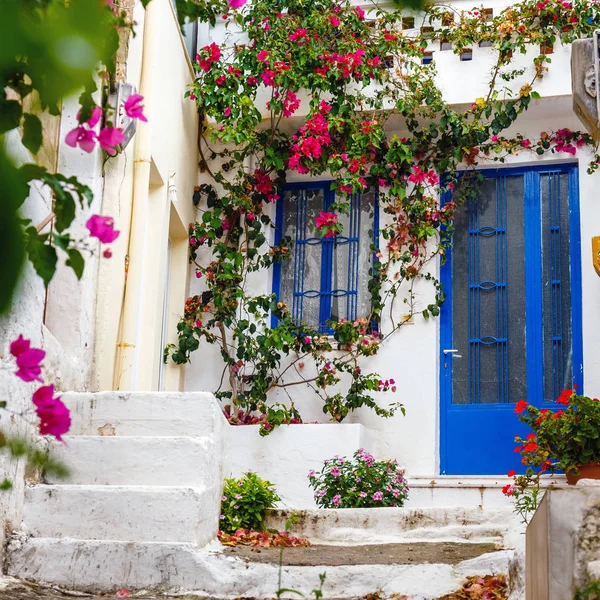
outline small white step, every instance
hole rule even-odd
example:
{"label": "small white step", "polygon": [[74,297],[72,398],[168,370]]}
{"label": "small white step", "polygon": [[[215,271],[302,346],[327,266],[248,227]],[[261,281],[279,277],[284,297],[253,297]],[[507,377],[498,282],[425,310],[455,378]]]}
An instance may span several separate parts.
{"label": "small white step", "polygon": [[66,445],[56,443],[53,448],[53,456],[67,466],[70,474],[67,479],[48,478],[50,483],[89,485],[196,486],[200,487],[220,484],[218,469],[206,468],[215,461],[216,444],[206,438],[180,437],[111,437],[89,436],[65,436]]}
{"label": "small white step", "polygon": [[219,507],[217,496],[221,488],[213,489],[182,487],[40,485],[26,488],[23,522],[28,532],[33,536],[46,538],[63,537],[91,540],[117,540],[131,542],[173,542],[205,544],[216,536],[218,525],[218,512],[213,507]]}
{"label": "small white step", "polygon": [[[419,541],[491,542],[501,545],[509,531],[520,528],[512,509],[450,508],[422,508],[416,509],[387,507],[389,508],[353,509],[316,509],[297,512],[298,522],[291,530],[293,534],[307,539],[316,544],[353,545]],[[267,527],[283,530],[291,511],[275,511],[268,512]]]}
{"label": "small white step", "polygon": [[139,436],[212,436],[219,433],[227,423],[211,393],[195,392],[186,393],[174,392],[120,392],[112,391],[95,393],[65,393],[61,397],[71,412],[72,423],[70,435]]}
{"label": "small white step", "polygon": [[[196,550],[186,544],[132,543],[62,539],[31,538],[27,540],[11,542],[8,574],[30,580],[93,593],[113,592],[122,587],[150,592],[178,592],[219,599],[250,597],[267,600],[273,598],[278,587],[278,562],[261,562],[244,559],[218,551]],[[512,551],[500,551],[486,554],[454,564],[433,563],[401,564],[357,564],[338,566],[283,566],[282,587],[297,590],[309,598],[312,590],[319,587],[319,575],[326,574],[323,592],[327,600],[361,598],[378,591],[385,597],[406,595],[413,600],[429,600],[457,591],[467,576],[507,573]]]}

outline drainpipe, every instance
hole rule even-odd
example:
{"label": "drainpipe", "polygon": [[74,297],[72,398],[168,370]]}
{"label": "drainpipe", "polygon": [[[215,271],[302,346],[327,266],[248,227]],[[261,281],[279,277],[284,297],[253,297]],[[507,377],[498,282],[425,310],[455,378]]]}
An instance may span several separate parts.
{"label": "drainpipe", "polygon": [[151,163],[151,125],[154,114],[152,110],[152,86],[156,35],[160,27],[160,11],[159,0],[148,3],[145,14],[144,35],[140,85],[140,93],[144,98],[145,113],[148,117],[148,123],[138,122],[133,170],[133,186],[131,219],[128,249],[129,265],[126,277],[124,299],[122,312],[120,341],[117,345],[117,356],[114,386],[117,390],[137,390],[137,384],[139,341],[144,293],[144,278],[146,254],[145,241],[149,203],[149,194]]}

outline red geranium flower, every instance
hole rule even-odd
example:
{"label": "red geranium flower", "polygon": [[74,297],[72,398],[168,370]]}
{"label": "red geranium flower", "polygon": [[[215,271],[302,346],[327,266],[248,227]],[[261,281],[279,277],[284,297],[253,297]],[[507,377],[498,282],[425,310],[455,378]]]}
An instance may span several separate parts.
{"label": "red geranium flower", "polygon": [[518,414],[522,414],[528,405],[527,401],[523,400],[519,400],[516,405],[515,412]]}

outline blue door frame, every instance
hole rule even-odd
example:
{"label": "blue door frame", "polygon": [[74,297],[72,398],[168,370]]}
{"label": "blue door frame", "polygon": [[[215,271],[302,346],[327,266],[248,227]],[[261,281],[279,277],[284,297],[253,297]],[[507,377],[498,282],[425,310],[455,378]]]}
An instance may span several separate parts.
{"label": "blue door frame", "polygon": [[[452,250],[450,249],[441,271],[441,281],[448,296],[441,309],[440,341],[440,474],[455,475],[501,475],[514,468],[519,472],[520,462],[514,452],[514,435],[527,433],[514,412],[516,398],[510,398],[505,402],[493,404],[478,403],[466,404],[452,404],[452,388],[453,354],[444,354],[444,349],[453,349],[452,299]],[[519,175],[524,177],[525,227],[525,282],[526,348],[527,400],[540,408],[556,409],[556,403],[544,400],[543,379],[543,345],[541,219],[541,176],[556,173],[568,175],[569,205],[570,271],[573,373],[573,381],[583,394],[583,371],[581,287],[581,256],[578,170],[576,164],[481,170],[482,175],[489,178]],[[451,199],[448,193],[441,201]]]}

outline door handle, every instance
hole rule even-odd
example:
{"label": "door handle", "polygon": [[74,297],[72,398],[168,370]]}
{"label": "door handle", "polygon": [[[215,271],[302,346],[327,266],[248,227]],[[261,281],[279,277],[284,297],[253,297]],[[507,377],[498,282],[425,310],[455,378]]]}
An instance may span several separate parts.
{"label": "door handle", "polygon": [[462,358],[462,355],[457,353],[460,352],[456,349],[445,349],[444,348],[443,353],[445,356],[449,354],[453,355],[455,359],[456,358]]}

